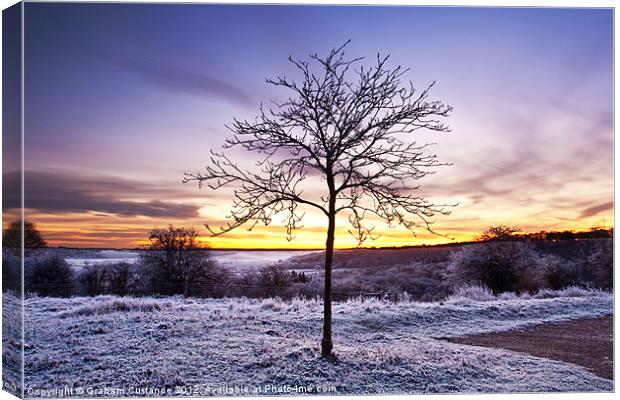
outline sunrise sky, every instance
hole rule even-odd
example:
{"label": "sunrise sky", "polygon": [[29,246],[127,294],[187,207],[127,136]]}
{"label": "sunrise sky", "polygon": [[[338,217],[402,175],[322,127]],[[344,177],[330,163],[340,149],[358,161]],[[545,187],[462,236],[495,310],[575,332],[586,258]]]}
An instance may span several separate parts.
{"label": "sunrise sky", "polygon": [[[433,150],[444,161],[454,164],[421,181],[420,194],[438,202],[459,203],[450,216],[438,216],[434,229],[464,241],[493,224],[517,225],[526,231],[549,229],[583,229],[596,224],[613,224],[613,15],[610,9],[516,9],[392,7],[160,5],[134,4],[25,4],[25,122],[26,218],[39,225],[50,245],[93,247],[134,247],[143,242],[150,227],[171,224],[222,224],[231,201],[230,192],[217,192],[182,183],[183,171],[199,171],[207,164],[209,149],[218,149],[229,134],[224,125],[236,118],[254,118],[261,101],[280,100],[288,93],[265,84],[265,78],[278,75],[297,76],[286,59],[290,54],[299,58],[315,52],[324,53],[350,39],[349,55],[373,58],[378,53],[391,55],[391,63],[412,67],[407,76],[419,88],[438,81],[430,97],[443,100],[455,108],[448,120],[452,133],[416,134],[416,140],[437,142]],[[322,247],[324,242],[325,218],[310,211],[294,242],[287,243],[279,218],[269,228],[243,229],[214,239],[206,238],[212,247],[258,248]],[[443,242],[447,239],[419,232],[419,236],[376,222],[381,238],[366,245],[387,246]],[[339,247],[355,246],[343,216],[336,241]],[[4,169],[4,180],[16,179],[16,172]],[[254,156],[238,153],[241,160],[252,160]]]}

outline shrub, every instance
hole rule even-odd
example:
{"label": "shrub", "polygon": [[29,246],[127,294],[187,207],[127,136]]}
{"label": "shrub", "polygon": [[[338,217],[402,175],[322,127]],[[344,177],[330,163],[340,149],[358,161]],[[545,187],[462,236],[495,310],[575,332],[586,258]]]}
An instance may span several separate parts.
{"label": "shrub", "polygon": [[80,295],[91,296],[104,295],[106,287],[106,278],[105,270],[107,266],[85,265],[77,275],[76,283],[79,289]]}
{"label": "shrub", "polygon": [[552,290],[547,288],[543,288],[538,291],[533,297],[536,299],[543,299],[554,298],[559,297],[559,292],[556,290]]}
{"label": "shrub", "polygon": [[575,262],[572,263],[559,256],[551,254],[547,254],[540,256],[538,262],[544,286],[551,289],[556,290],[569,286],[577,284],[579,279],[578,266]]}
{"label": "shrub", "polygon": [[181,260],[177,259],[169,259],[161,254],[156,254],[152,252],[142,256],[136,268],[137,274],[136,279],[140,292],[149,295],[157,294],[162,295],[172,295],[179,294],[187,296],[208,297],[215,295],[219,297],[224,295],[223,288],[217,290],[216,286],[226,284],[230,279],[230,272],[216,263],[206,251],[197,251],[188,255]]}
{"label": "shrub", "polygon": [[135,268],[136,267],[126,262],[122,262],[117,264],[112,265],[108,268],[108,272],[107,276],[108,280],[108,293],[114,295],[123,296],[136,294],[137,290]]}
{"label": "shrub", "polygon": [[150,243],[140,255],[137,278],[144,293],[149,294],[172,295],[176,294],[191,295],[205,295],[205,285],[212,281],[223,281],[224,271],[220,272],[206,250],[200,247],[198,240],[198,231],[191,227],[178,227],[170,226],[166,229],[156,228],[151,231],[149,237]]}
{"label": "shrub", "polygon": [[200,297],[222,297],[227,296],[225,284],[229,283],[231,278],[231,274],[229,270],[220,266],[213,260],[204,254],[203,257],[194,258],[191,268],[188,269],[185,287],[185,296]]}
{"label": "shrub", "polygon": [[585,288],[577,286],[571,286],[558,290],[542,289],[535,294],[533,298],[540,299],[563,297],[594,297],[599,296],[606,293],[598,289],[589,288]]}
{"label": "shrub", "polygon": [[[447,263],[443,262],[436,262],[430,263],[417,262],[407,265],[399,265],[387,264],[383,266],[360,268],[359,273],[353,274],[348,271],[335,270],[333,275],[334,283],[334,292],[345,298],[363,293],[388,293],[399,299],[406,291],[411,299],[418,301],[435,301],[443,299],[450,294],[453,284],[446,279]],[[317,277],[318,282],[323,280]],[[401,263],[406,260],[400,259]]]}
{"label": "shrub", "polygon": [[609,289],[613,287],[613,241],[609,240],[600,240],[597,244],[592,254],[588,257],[587,262],[591,271],[591,275],[594,286],[604,289]]}
{"label": "shrub", "polygon": [[310,282],[312,278],[311,277],[306,275],[303,271],[299,273],[295,272],[297,271],[292,271],[291,273],[293,282],[298,283],[306,283]]}
{"label": "shrub", "polygon": [[[298,297],[302,298],[311,299],[319,297],[323,297],[324,293],[323,288],[324,288],[323,279],[318,279],[312,279],[305,283],[294,283],[287,291],[284,295],[285,298],[291,298]],[[324,276],[319,276],[321,278]]]}
{"label": "shrub", "polygon": [[135,278],[134,267],[130,264],[122,262],[117,264],[97,265],[87,265],[77,274],[76,284],[81,295],[90,296],[94,296],[106,294],[125,296],[131,294],[137,294],[137,289],[135,283]]}
{"label": "shrub", "polygon": [[517,227],[513,227],[502,225],[497,226],[493,226],[483,232],[480,236],[476,237],[476,241],[507,241],[516,240],[520,239],[518,235],[521,231],[521,229]]}
{"label": "shrub", "polygon": [[498,300],[516,300],[521,298],[520,296],[513,292],[503,292],[497,296]]}
{"label": "shrub", "polygon": [[86,316],[107,314],[119,312],[152,312],[159,311],[165,307],[169,307],[168,303],[162,303],[156,300],[150,299],[127,298],[123,299],[102,297],[89,300],[86,305],[61,314],[61,318],[73,316]]}
{"label": "shrub", "polygon": [[58,255],[54,254],[33,259],[28,261],[25,266],[25,273],[26,291],[36,293],[41,296],[64,297],[70,297],[73,292],[73,271],[66,261]]}
{"label": "shrub", "polygon": [[461,286],[455,288],[452,295],[448,296],[446,299],[447,302],[458,302],[481,301],[489,301],[497,299],[492,291],[485,285],[472,283],[473,284],[465,284]]}
{"label": "shrub", "polygon": [[2,244],[4,249],[14,252],[16,255],[21,253],[22,245],[23,244],[24,255],[27,257],[31,256],[36,253],[36,249],[48,247],[35,224],[29,221],[23,221],[23,232],[22,229],[22,221],[14,221],[8,224],[10,225],[3,232]]}
{"label": "shrub", "polygon": [[260,283],[268,294],[272,296],[281,296],[285,289],[292,285],[293,281],[293,276],[289,270],[282,266],[276,265],[271,265],[263,268],[260,273]]}
{"label": "shrub", "polygon": [[230,281],[230,289],[227,294],[228,296],[235,297],[246,297],[251,298],[258,297],[255,293],[259,279],[258,273],[254,271],[248,271],[235,276],[231,276]]}
{"label": "shrub", "polygon": [[572,286],[563,289],[559,291],[559,297],[592,297],[599,296],[604,293],[599,290],[591,288],[585,288],[576,286]]}
{"label": "shrub", "polygon": [[479,283],[487,286],[496,294],[508,291],[519,292],[534,290],[541,286],[538,267],[538,255],[527,243],[517,242],[490,242],[475,245],[465,246],[452,254],[450,268],[453,280],[458,284],[473,283]]}
{"label": "shrub", "polygon": [[16,256],[11,252],[4,250],[2,256],[2,287],[3,291],[12,290],[10,291],[21,292],[21,265],[20,258]]}

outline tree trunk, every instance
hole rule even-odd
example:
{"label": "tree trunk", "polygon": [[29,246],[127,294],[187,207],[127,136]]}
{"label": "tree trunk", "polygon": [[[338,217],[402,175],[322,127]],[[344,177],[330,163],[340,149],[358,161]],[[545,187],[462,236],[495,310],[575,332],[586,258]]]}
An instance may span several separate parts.
{"label": "tree trunk", "polygon": [[325,258],[325,274],[324,297],[324,311],[323,336],[321,344],[321,356],[327,358],[332,358],[333,341],[332,343],[332,263],[334,250],[335,230],[335,209],[334,211],[331,203],[330,205],[329,224],[327,234]]}

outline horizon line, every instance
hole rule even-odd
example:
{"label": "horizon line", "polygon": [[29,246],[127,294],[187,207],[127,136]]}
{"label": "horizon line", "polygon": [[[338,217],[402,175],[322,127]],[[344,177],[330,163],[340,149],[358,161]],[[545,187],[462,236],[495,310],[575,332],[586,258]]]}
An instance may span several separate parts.
{"label": "horizon line", "polygon": [[[252,248],[236,247],[201,247],[194,249],[197,250],[234,251],[312,251],[325,250],[325,247],[306,247],[284,248],[273,248],[269,247],[265,248],[257,247]],[[478,243],[473,240],[471,241],[464,241],[444,243],[407,245],[395,246],[371,246],[349,247],[336,247],[335,250],[348,250],[365,249],[369,250],[378,249],[395,249],[419,247],[440,247],[471,243]],[[58,249],[81,250],[143,250],[146,248],[138,247],[88,247],[66,246],[49,246],[39,249]]]}
{"label": "horizon line", "polygon": [[[468,241],[463,241],[444,243],[407,245],[395,246],[371,246],[349,247],[336,247],[335,250],[390,250],[407,249],[423,247],[446,247],[479,243],[485,243],[485,241],[470,240]],[[307,247],[285,248],[263,248],[257,247],[253,248],[213,247],[200,247],[192,250],[217,251],[273,251],[277,252],[282,251],[324,251],[325,247]],[[40,249],[56,249],[79,250],[117,250],[121,251],[140,250],[149,250],[141,247],[86,247],[64,246],[48,246]],[[614,239],[613,238],[583,238],[561,239],[556,240],[586,240],[609,239]]]}

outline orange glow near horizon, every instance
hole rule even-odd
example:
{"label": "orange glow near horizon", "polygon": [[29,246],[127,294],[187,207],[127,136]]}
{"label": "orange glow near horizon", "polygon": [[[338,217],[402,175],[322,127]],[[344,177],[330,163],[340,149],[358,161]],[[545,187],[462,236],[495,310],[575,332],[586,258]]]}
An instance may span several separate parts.
{"label": "orange glow near horizon", "polygon": [[[326,56],[347,35],[346,60],[360,58],[346,73],[346,81],[359,85],[355,71],[376,66],[375,56],[386,57],[385,70],[393,71],[402,66],[399,86],[409,88],[409,81],[423,97],[419,101],[451,106],[447,116],[426,115],[451,128],[449,132],[425,129],[403,129],[402,120],[387,129],[403,143],[415,143],[426,156],[437,155],[436,163],[420,168],[429,174],[400,177],[412,196],[437,205],[447,204],[450,215],[434,215],[432,228],[453,240],[418,229],[416,237],[402,227],[391,227],[376,218],[365,221],[380,237],[362,244],[366,247],[406,246],[468,241],[494,225],[516,226],[526,233],[544,230],[580,230],[613,224],[614,172],[613,9],[530,9],[379,7],[278,7],[278,12],[250,7],[226,6],[138,6],[154,10],[144,14],[122,4],[100,5],[109,12],[91,12],[84,7],[32,5],[25,28],[29,51],[22,69],[29,83],[23,87],[24,112],[4,115],[5,135],[16,134],[6,142],[3,163],[3,183],[6,187],[3,200],[6,226],[23,203],[26,220],[36,223],[49,245],[88,248],[135,248],[144,244],[151,229],[169,225],[198,227],[202,241],[213,248],[280,249],[324,248],[327,222],[323,214],[301,204],[296,211],[306,213],[294,241],[287,242],[281,215],[274,216],[271,226],[258,226],[250,232],[243,228],[212,238],[203,225],[223,226],[234,202],[235,181],[215,189],[184,181],[185,173],[198,174],[211,164],[210,151],[224,151],[238,168],[260,175],[260,161],[267,157],[272,161],[298,153],[287,146],[271,154],[236,146],[223,149],[235,120],[259,121],[263,103],[265,112],[298,97],[293,91],[264,81],[281,77],[301,85],[305,76],[287,58],[308,61],[311,73],[321,77],[325,69],[308,55]],[[391,107],[371,105],[363,119],[346,117],[349,107],[338,106],[338,123],[329,120],[322,134],[355,135],[372,126],[401,101],[397,95]],[[323,204],[329,191],[321,170],[306,169],[305,179],[294,184],[302,199]],[[338,216],[335,246],[344,249],[358,246],[350,233],[347,213]],[[282,119],[283,127],[311,143],[304,124],[292,124]],[[438,25],[443,29],[412,46],[410,38]],[[376,207],[372,200],[359,198],[357,205]],[[294,27],[276,22],[284,17],[296,22]],[[376,168],[355,162],[364,173]],[[23,178],[25,199],[19,196]]]}
{"label": "orange glow near horizon", "polygon": [[[104,248],[137,248],[147,243],[148,231],[156,226],[162,227],[170,223],[174,225],[191,225],[200,229],[199,240],[205,245],[215,249],[324,249],[325,237],[324,228],[318,225],[306,226],[298,231],[294,240],[290,242],[286,241],[283,228],[276,224],[266,227],[257,227],[252,231],[242,228],[217,237],[210,236],[200,221],[159,221],[143,217],[128,218],[88,213],[44,214],[26,212],[26,219],[36,224],[50,247]],[[545,230],[566,230],[583,231],[595,226],[610,226],[614,216],[610,210],[588,218],[549,225],[540,224],[539,221],[532,221],[504,218],[480,221],[476,225],[470,221],[461,221],[466,228],[456,227],[455,221],[451,221],[450,216],[439,218],[434,228],[440,233],[448,235],[451,239],[433,234],[420,229],[415,237],[403,228],[391,228],[377,224],[377,231],[381,236],[377,239],[363,243],[361,247],[395,247],[421,245],[430,245],[470,241],[490,226],[503,224],[520,227],[524,232],[533,232]],[[357,243],[347,231],[348,227],[342,219],[336,233],[336,248],[350,248],[357,247]],[[8,226],[8,221],[4,221],[4,227]]]}

